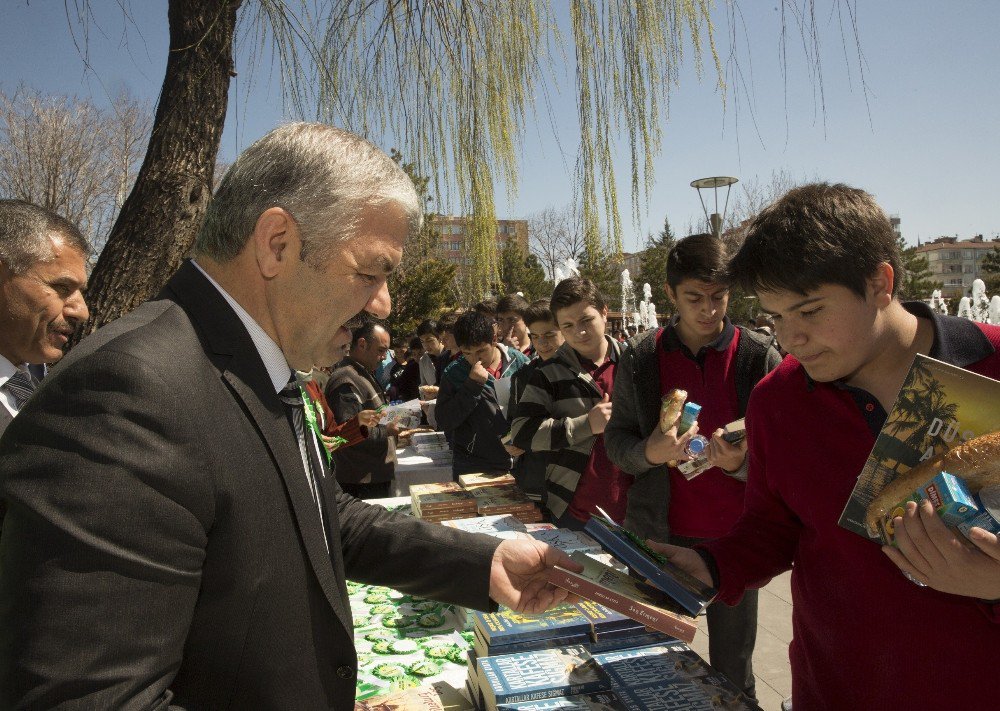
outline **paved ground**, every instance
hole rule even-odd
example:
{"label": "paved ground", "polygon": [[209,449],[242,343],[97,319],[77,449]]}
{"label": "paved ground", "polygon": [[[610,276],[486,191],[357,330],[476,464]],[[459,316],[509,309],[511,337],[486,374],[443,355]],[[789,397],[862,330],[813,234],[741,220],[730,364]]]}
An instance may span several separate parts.
{"label": "paved ground", "polygon": [[[787,649],[792,636],[791,615],[790,572],[776,578],[760,592],[757,639],[753,661],[758,699],[764,711],[780,711],[780,702],[791,694],[791,678]],[[704,615],[699,620],[699,632],[691,647],[708,660],[708,633]]]}

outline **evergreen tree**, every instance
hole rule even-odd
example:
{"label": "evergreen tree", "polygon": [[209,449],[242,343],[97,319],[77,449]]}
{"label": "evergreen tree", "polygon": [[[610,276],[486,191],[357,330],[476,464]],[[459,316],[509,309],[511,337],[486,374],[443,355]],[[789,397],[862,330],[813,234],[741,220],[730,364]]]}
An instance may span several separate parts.
{"label": "evergreen tree", "polygon": [[980,263],[981,277],[986,285],[987,295],[991,295],[1000,293],[1000,247],[995,246],[992,250],[984,255]]}
{"label": "evergreen tree", "polygon": [[433,225],[432,199],[429,193],[429,178],[422,175],[415,163],[405,163],[399,151],[393,149],[390,156],[410,177],[423,204],[425,217],[420,233],[407,241],[401,264],[388,278],[388,287],[392,300],[392,311],[384,323],[394,336],[402,336],[414,331],[421,320],[435,317],[447,307],[450,301],[452,284],[458,267],[436,257],[440,235]]}
{"label": "evergreen tree", "polygon": [[667,256],[677,241],[672,231],[669,221],[665,216],[663,228],[657,236],[649,235],[646,241],[645,248],[641,257],[639,274],[634,276],[639,283],[649,283],[652,289],[654,301],[662,294],[666,280],[666,274]]}
{"label": "evergreen tree", "polygon": [[[619,311],[621,300],[621,272],[624,268],[621,260],[601,249],[591,248],[589,245],[580,262],[579,271],[581,276],[594,282],[607,301],[610,311]],[[639,293],[641,298],[641,286]]]}
{"label": "evergreen tree", "polygon": [[900,299],[907,300],[929,299],[933,290],[942,288],[942,283],[933,279],[933,274],[930,270],[927,257],[917,252],[915,247],[907,247],[901,235],[898,240],[902,261],[902,273],[899,277],[899,283],[897,293]]}
{"label": "evergreen tree", "polygon": [[536,256],[525,251],[521,245],[515,240],[508,240],[500,251],[500,282],[496,291],[500,294],[508,294],[520,292],[529,302],[541,298],[547,298],[555,286],[546,277],[544,269]]}

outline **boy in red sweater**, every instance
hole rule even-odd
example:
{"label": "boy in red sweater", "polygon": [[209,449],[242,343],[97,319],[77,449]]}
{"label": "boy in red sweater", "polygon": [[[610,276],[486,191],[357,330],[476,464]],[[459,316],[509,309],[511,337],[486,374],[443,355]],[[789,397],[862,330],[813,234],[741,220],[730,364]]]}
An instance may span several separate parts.
{"label": "boy in red sweater", "polygon": [[[746,241],[728,267],[732,282],[757,293],[761,309],[774,317],[776,336],[790,356],[755,388],[748,405],[749,475],[744,512],[730,534],[692,549],[657,546],[684,568],[719,587],[719,598],[728,604],[792,567],[793,640],[790,646],[795,711],[822,709],[994,709],[1000,698],[1000,678],[995,669],[1000,649],[1000,550],[996,538],[980,530],[975,551],[964,547],[929,509],[912,505],[897,525],[898,551],[884,549],[838,526],[838,518],[917,352],[995,378],[1000,378],[1000,328],[935,314],[921,302],[901,303],[895,296],[901,272],[897,241],[887,218],[868,193],[842,185],[813,184],[794,189],[759,214],[748,227]],[[920,587],[904,577],[903,570],[928,587]]]}
{"label": "boy in red sweater", "polygon": [[[781,361],[769,337],[733,325],[727,316],[729,288],[722,278],[727,263],[724,243],[709,233],[682,238],[668,254],[666,291],[677,313],[665,327],[637,335],[624,353],[615,381],[616,404],[604,435],[610,460],[637,478],[629,492],[626,526],[640,535],[688,547],[727,534],[743,511],[746,474],[746,443],[730,444],[722,438],[723,426],[743,416],[752,387]],[[734,607],[718,601],[707,609],[710,662],[751,698],[756,697],[752,661],[757,625],[757,590],[752,590]],[[688,401],[702,406],[696,426],[678,438],[675,427],[663,434],[659,426],[661,398],[674,389],[685,389]],[[710,439],[706,452],[710,467],[690,480],[668,461],[687,461],[684,448],[698,429]]]}

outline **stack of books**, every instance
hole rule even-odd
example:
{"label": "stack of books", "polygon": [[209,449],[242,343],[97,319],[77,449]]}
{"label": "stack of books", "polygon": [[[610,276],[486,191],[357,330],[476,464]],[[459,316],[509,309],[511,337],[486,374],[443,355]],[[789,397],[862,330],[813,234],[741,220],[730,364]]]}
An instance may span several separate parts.
{"label": "stack of books", "polygon": [[609,553],[630,568],[635,577],[604,564],[585,554],[575,551],[570,557],[584,567],[579,573],[559,568],[552,569],[549,574],[550,582],[584,598],[598,602],[642,622],[652,628],[672,635],[684,641],[692,642],[697,626],[694,617],[703,612],[717,593],[715,589],[695,579],[646,546],[639,537],[614,522],[601,509],[589,520],[584,529]]}
{"label": "stack of books", "polygon": [[543,517],[540,509],[517,487],[512,485],[496,486],[481,485],[468,490],[477,498],[477,511],[481,516],[504,514],[509,514],[514,516],[523,523],[530,523],[541,522]]}
{"label": "stack of books", "polygon": [[480,679],[476,661],[484,657],[495,658],[519,653],[579,646],[590,652],[605,651],[675,641],[670,636],[648,630],[641,624],[598,604],[585,600],[574,604],[564,604],[537,615],[520,614],[505,608],[495,613],[472,612],[474,636],[473,648],[469,653],[469,677],[467,686],[471,697],[479,703]]}
{"label": "stack of books", "polygon": [[420,433],[414,433],[411,438],[411,442],[414,449],[417,454],[427,457],[440,464],[452,462],[452,454],[448,443],[443,432],[422,432]]}
{"label": "stack of books", "polygon": [[462,488],[459,484],[452,482],[437,482],[439,483],[415,484],[410,486],[410,491],[413,515],[426,521],[439,522],[447,520],[467,518],[477,516],[477,500],[473,495]]}
{"label": "stack of books", "polygon": [[683,643],[674,642],[597,653],[583,645],[573,645],[492,657],[480,657],[476,664],[479,704],[488,711],[539,711],[555,709],[608,709],[615,711],[676,708],[697,711],[759,711],[759,707],[738,690],[720,673],[711,668]]}
{"label": "stack of books", "polygon": [[509,473],[496,474],[480,473],[466,473],[459,476],[459,482],[463,488],[470,490],[484,486],[515,486],[516,482],[513,476]]}

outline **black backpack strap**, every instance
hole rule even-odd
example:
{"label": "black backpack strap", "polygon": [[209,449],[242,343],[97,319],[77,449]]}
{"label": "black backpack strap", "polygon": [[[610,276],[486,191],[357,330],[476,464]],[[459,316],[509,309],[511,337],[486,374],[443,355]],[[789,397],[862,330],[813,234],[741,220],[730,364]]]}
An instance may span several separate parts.
{"label": "black backpack strap", "polygon": [[735,360],[735,384],[739,416],[743,418],[752,391],[758,382],[780,362],[781,357],[776,348],[773,335],[767,335],[748,329],[739,327],[740,337]]}

